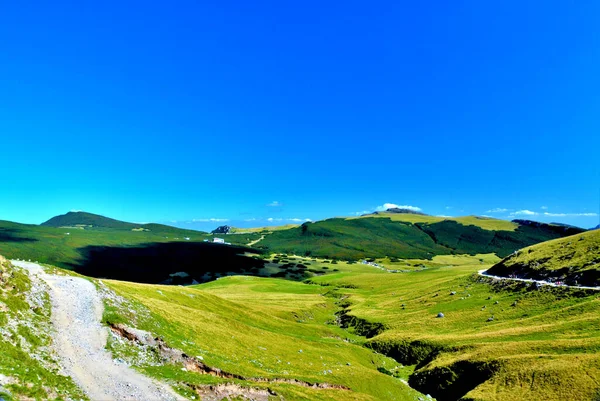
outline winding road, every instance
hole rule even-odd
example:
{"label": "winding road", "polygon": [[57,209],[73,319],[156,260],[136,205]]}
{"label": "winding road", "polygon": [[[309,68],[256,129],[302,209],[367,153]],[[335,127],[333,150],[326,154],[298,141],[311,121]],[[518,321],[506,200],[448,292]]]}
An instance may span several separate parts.
{"label": "winding road", "polygon": [[149,378],[123,364],[116,363],[105,347],[108,335],[108,328],[102,325],[103,302],[93,283],[82,278],[49,274],[38,264],[24,261],[11,261],[12,264],[28,270],[32,280],[41,280],[49,286],[52,308],[52,317],[54,348],[59,356],[64,373],[71,377],[92,400],[184,400],[168,386]]}
{"label": "winding road", "polygon": [[562,284],[558,284],[546,281],[540,280],[529,279],[519,278],[511,278],[491,275],[486,273],[488,269],[478,270],[478,274],[481,276],[487,277],[500,280],[508,280],[524,282],[533,283],[537,283],[542,285],[546,285],[554,287],[558,287],[579,289],[583,289],[600,291],[600,287],[579,286],[575,286]]}

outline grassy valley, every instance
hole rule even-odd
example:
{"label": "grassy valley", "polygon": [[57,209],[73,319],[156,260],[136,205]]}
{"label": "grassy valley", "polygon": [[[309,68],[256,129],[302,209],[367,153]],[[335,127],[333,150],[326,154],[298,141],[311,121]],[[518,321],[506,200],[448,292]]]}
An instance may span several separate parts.
{"label": "grassy valley", "polygon": [[[582,232],[575,228],[522,221],[508,222],[468,217],[449,220],[418,214],[386,213],[358,218],[327,220],[284,229],[222,235],[231,245],[205,243],[212,235],[167,227],[143,229],[100,219],[53,222],[56,227],[2,223],[1,249],[31,260],[51,260],[89,276],[101,294],[105,307],[103,321],[111,330],[107,345],[114,358],[146,374],[171,384],[179,394],[189,399],[252,398],[262,400],[419,400],[428,394],[441,401],[470,400],[587,400],[600,398],[600,314],[600,291],[546,286],[479,275],[483,269],[502,276],[553,277],[572,283],[597,284],[599,231]],[[0,314],[5,344],[20,339],[0,362],[0,373],[12,379],[0,386],[12,394],[29,394],[27,388],[36,389],[31,398],[40,399],[78,392],[73,383],[51,370],[57,364],[48,353],[47,362],[29,368],[64,393],[53,394],[24,373],[8,371],[19,349],[46,349],[49,318],[47,299],[36,308],[31,303],[32,284],[27,275],[3,261],[4,288]],[[202,283],[190,286],[156,285],[169,276],[172,284],[181,284],[182,272]],[[256,249],[235,245],[232,239],[255,242]],[[38,331],[28,333],[15,319]],[[515,252],[514,246],[538,243]],[[188,240],[181,235],[197,235]]]}
{"label": "grassy valley", "polygon": [[[314,265],[328,268],[303,283],[269,278],[237,276],[187,288],[104,281],[106,286],[135,304],[135,308],[110,301],[105,316],[106,323],[134,326],[162,337],[169,346],[182,350],[187,355],[197,355],[204,365],[229,373],[226,377],[184,372],[176,366],[157,367],[141,360],[139,367],[149,374],[178,381],[183,393],[210,384],[233,382],[242,387],[267,388],[287,399],[416,399],[403,381],[425,394],[430,394],[440,400],[533,400],[592,399],[599,390],[600,365],[597,359],[600,346],[599,326],[600,293],[492,280],[478,275],[478,271],[489,267],[500,260],[492,255],[438,256],[430,260],[406,260],[398,262],[418,268],[402,273],[390,273],[384,268],[341,262],[335,264],[319,261]],[[326,383],[351,389],[318,389],[281,383],[292,378],[309,383]],[[114,344],[116,351],[135,360],[127,341]],[[297,257],[297,262],[309,262]]]}

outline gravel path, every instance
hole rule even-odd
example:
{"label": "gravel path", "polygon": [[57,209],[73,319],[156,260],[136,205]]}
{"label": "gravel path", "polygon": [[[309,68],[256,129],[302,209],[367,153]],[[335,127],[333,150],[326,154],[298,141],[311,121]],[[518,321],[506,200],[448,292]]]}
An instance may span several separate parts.
{"label": "gravel path", "polygon": [[595,290],[600,291],[600,287],[579,286],[575,286],[562,284],[561,285],[547,281],[530,279],[518,278],[514,278],[498,276],[488,274],[486,269],[481,270],[477,273],[482,276],[500,280],[509,280],[516,281],[533,283],[537,283],[542,285],[546,285],[554,287],[561,287],[581,289]]}
{"label": "gravel path", "polygon": [[55,331],[53,335],[55,348],[61,360],[64,373],[72,377],[92,400],[180,400],[184,399],[166,385],[153,380],[126,366],[116,363],[105,349],[109,329],[100,324],[103,312],[103,303],[95,287],[90,281],[75,277],[46,274],[40,265],[30,262],[12,261],[13,265],[28,269],[33,280],[42,280],[49,285],[52,307],[52,321]]}

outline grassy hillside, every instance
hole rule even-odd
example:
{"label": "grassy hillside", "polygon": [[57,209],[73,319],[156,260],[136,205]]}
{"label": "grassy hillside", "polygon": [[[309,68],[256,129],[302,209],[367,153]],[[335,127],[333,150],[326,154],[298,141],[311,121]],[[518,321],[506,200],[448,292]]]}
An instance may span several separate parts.
{"label": "grassy hillside", "polygon": [[[11,259],[22,259],[36,261],[82,272],[99,277],[109,277],[140,281],[159,282],[169,278],[169,274],[187,270],[198,275],[224,273],[230,271],[238,272],[247,271],[256,265],[254,259],[235,256],[245,253],[247,249],[233,246],[205,244],[204,239],[212,241],[213,235],[194,231],[159,225],[146,225],[146,230],[133,230],[107,227],[61,228],[33,225],[26,225],[4,221],[0,221],[0,253]],[[232,243],[245,244],[259,236],[245,233],[226,238]]]}
{"label": "grassy hillside", "polygon": [[63,215],[56,216],[41,224],[42,226],[53,227],[60,227],[83,228],[87,227],[121,229],[130,230],[143,226],[139,224],[129,223],[109,218],[103,216],[85,212],[69,212]]}
{"label": "grassy hillside", "polygon": [[146,231],[138,231],[103,228],[93,228],[89,227],[84,229],[68,228],[57,228],[45,226],[27,225],[5,221],[0,221],[0,252],[10,259],[21,258],[35,260],[67,268],[71,268],[70,264],[75,264],[83,257],[78,250],[90,245],[103,246],[127,246],[145,243],[183,241],[186,237],[193,241],[200,241],[211,236],[204,233],[164,226],[159,226],[159,229]]}
{"label": "grassy hillside", "polygon": [[[153,337],[159,336],[168,346],[195,358],[158,364],[152,348],[143,352],[131,342],[123,339],[113,339],[109,346],[115,355],[129,361],[147,374],[179,383],[178,390],[189,397],[207,386],[231,383],[244,389],[268,389],[273,399],[300,400],[416,400],[419,395],[400,380],[385,373],[391,371],[406,379],[408,373],[393,360],[362,346],[363,339],[338,327],[335,323],[339,300],[337,292],[318,286],[276,279],[241,277],[230,277],[197,287],[175,287],[147,285],[104,280],[106,286],[128,301],[112,297],[108,297],[105,321],[110,325],[123,324],[150,332]],[[218,374],[203,374],[196,366],[201,363],[201,369],[210,369]]]}
{"label": "grassy hillside", "polygon": [[351,219],[339,218],[325,220],[314,223],[304,223],[299,227],[271,233],[254,246],[270,252],[285,253],[351,260],[386,257],[431,259],[434,255],[459,254],[495,253],[501,256],[506,256],[520,248],[551,239],[559,238],[570,232],[565,227],[543,224],[533,225],[470,217],[447,219],[423,215],[392,213]]}
{"label": "grassy hillside", "polygon": [[183,229],[170,226],[152,223],[142,224],[124,222],[103,216],[85,212],[69,212],[63,215],[56,216],[41,224],[41,226],[59,228],[63,227],[73,229],[91,229],[98,230],[102,229],[121,230],[148,231],[169,235],[178,236],[181,238],[190,236],[196,236],[207,233],[199,231]]}
{"label": "grassy hillside", "polygon": [[292,228],[299,227],[299,224],[285,224],[287,225],[271,226],[260,227],[252,228],[243,228],[231,227],[231,234],[257,233],[261,233],[285,230]]}
{"label": "grassy hillside", "polygon": [[600,286],[600,230],[595,230],[572,236],[546,242],[523,249],[511,255],[490,269],[488,273],[503,276],[515,275],[522,278],[531,278],[541,280],[560,281],[570,285]]}
{"label": "grassy hillside", "polygon": [[427,224],[438,223],[444,221],[454,221],[466,226],[467,225],[472,225],[486,230],[499,231],[513,231],[517,229],[519,225],[513,222],[491,218],[475,216],[451,217],[444,217],[432,216],[424,214],[377,212],[376,214],[364,215],[356,218],[388,218],[395,221],[410,223],[429,223]]}

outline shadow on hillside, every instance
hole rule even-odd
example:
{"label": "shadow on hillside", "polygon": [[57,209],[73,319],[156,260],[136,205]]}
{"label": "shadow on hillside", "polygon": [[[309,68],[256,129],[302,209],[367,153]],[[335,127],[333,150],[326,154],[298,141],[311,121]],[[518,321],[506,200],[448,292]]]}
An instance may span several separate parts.
{"label": "shadow on hillside", "polygon": [[4,228],[0,228],[0,242],[34,242],[38,241],[37,239],[19,236],[22,231],[23,230]]}
{"label": "shadow on hillside", "polygon": [[[79,249],[82,258],[79,264],[71,264],[72,268],[77,272],[88,276],[145,283],[162,283],[166,281],[172,284],[189,284],[193,279],[200,283],[214,277],[218,274],[235,273],[252,274],[263,267],[263,261],[242,255],[250,248],[208,243],[172,242],[170,243],[151,243],[143,244],[133,247],[121,247],[89,246]],[[170,276],[180,272],[186,272],[190,277],[184,275]]]}

